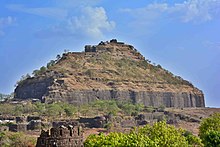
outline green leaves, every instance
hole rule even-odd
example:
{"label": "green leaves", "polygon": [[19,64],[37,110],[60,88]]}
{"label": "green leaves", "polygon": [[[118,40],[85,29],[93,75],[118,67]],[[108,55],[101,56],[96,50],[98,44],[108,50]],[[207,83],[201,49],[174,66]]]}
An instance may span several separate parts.
{"label": "green leaves", "polygon": [[102,133],[98,135],[90,135],[84,143],[84,146],[87,147],[99,147],[97,146],[104,147],[116,147],[114,146],[121,147],[137,147],[135,146],[142,147],[152,145],[153,143],[149,138],[144,136],[145,135],[133,133],[128,134],[118,133],[110,133],[110,134],[106,136]]}
{"label": "green leaves", "polygon": [[0,146],[3,147],[28,147],[35,146],[36,142],[36,138],[32,137],[29,136],[31,135],[25,135],[24,133],[20,132],[0,132]]}
{"label": "green leaves", "polygon": [[[90,135],[86,140],[84,143],[85,147],[109,146],[126,147],[137,147],[135,146],[142,147],[147,147],[145,146],[154,147],[183,147],[194,146],[194,145],[198,146],[202,146],[202,144],[201,143],[189,142],[187,138],[183,134],[184,131],[180,129],[176,129],[174,126],[168,125],[163,121],[164,122],[159,122],[154,124],[153,126],[147,125],[142,128],[137,128],[133,130],[129,133],[128,134],[118,133],[111,133],[107,135],[102,134],[96,135]],[[198,139],[199,141],[199,137],[193,136],[194,139]]]}
{"label": "green leaves", "polygon": [[220,113],[214,113],[211,117],[204,119],[201,124],[199,130],[199,135],[202,140],[203,144],[208,147],[209,146],[220,146]]}
{"label": "green leaves", "polygon": [[220,131],[214,131],[212,130],[208,132],[204,135],[204,141],[206,146],[209,147],[213,146],[214,147],[220,147]]}

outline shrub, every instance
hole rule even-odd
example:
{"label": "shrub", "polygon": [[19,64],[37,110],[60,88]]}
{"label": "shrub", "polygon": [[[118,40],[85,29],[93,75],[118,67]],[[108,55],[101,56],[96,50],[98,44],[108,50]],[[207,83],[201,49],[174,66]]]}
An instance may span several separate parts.
{"label": "shrub", "polygon": [[186,139],[190,145],[197,146],[203,146],[201,139],[199,137],[195,136],[190,132],[189,131],[185,131],[183,135],[187,138]]}
{"label": "shrub", "polygon": [[201,139],[205,146],[220,146],[220,113],[214,113],[212,116],[203,120],[199,128],[199,135]]}
{"label": "shrub", "polygon": [[164,122],[159,122],[154,124],[153,126],[147,125],[145,127],[132,130],[131,132],[127,134],[119,133],[111,133],[108,135],[101,134],[97,135],[90,135],[86,140],[84,143],[84,147],[105,146],[114,146],[125,147],[123,146],[133,147],[138,146],[143,147],[147,146],[152,147],[157,147],[161,146],[166,147],[179,147],[198,146],[202,146],[202,145],[198,138],[190,134],[190,138],[189,136],[188,138],[183,135],[184,131],[180,129],[176,129],[174,126],[168,125],[163,121]]}
{"label": "shrub", "polygon": [[24,134],[24,133],[19,132],[13,133],[15,132],[3,132],[5,133],[0,133],[0,146],[3,147],[34,147],[36,143],[36,138],[32,137],[29,136]]}

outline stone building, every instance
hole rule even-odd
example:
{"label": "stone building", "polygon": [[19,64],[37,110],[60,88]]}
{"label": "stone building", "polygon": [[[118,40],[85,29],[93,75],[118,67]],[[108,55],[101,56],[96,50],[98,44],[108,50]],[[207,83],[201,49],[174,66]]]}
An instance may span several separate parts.
{"label": "stone building", "polygon": [[9,131],[16,132],[26,132],[27,130],[27,125],[29,124],[25,123],[20,123],[16,124],[10,124],[9,127]]}
{"label": "stone building", "polygon": [[47,131],[42,130],[40,137],[38,137],[37,142],[37,143],[36,147],[83,147],[83,131],[81,126],[75,126],[69,125],[67,126],[62,126],[55,128],[51,128],[49,132],[49,130]]}

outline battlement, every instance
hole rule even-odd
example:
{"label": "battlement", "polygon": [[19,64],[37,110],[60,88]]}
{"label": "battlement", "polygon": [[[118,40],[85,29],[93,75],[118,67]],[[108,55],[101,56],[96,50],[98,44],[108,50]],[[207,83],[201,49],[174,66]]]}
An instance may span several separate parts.
{"label": "battlement", "polygon": [[38,138],[36,147],[46,147],[51,146],[68,147],[78,147],[83,146],[83,130],[82,126],[79,125],[75,126],[70,125],[66,126],[63,125],[55,128],[51,128],[51,129],[46,131],[42,130],[40,137]]}
{"label": "battlement", "polygon": [[111,39],[113,40],[110,40],[110,42],[108,41],[104,42],[102,41],[97,45],[86,45],[85,48],[85,52],[97,52],[101,50],[105,50],[109,48],[105,48],[105,45],[107,47],[117,45],[128,46],[130,45],[127,45],[123,42],[119,42],[115,39]]}

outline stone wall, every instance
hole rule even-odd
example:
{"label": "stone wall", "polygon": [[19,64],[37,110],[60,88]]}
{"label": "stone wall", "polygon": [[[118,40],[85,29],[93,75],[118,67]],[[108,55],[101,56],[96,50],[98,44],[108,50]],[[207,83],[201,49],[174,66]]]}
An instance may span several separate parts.
{"label": "stone wall", "polygon": [[83,134],[82,127],[80,126],[62,126],[55,128],[51,128],[49,132],[49,130],[47,131],[42,130],[40,137],[38,137],[37,142],[37,143],[36,147],[50,147],[54,146],[59,147],[82,147],[83,145]]}
{"label": "stone wall", "polygon": [[26,132],[27,130],[27,125],[29,124],[25,123],[22,123],[18,124],[10,124],[9,127],[9,131],[16,132]]}

